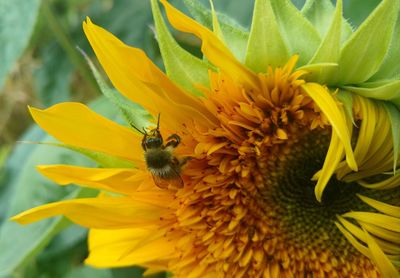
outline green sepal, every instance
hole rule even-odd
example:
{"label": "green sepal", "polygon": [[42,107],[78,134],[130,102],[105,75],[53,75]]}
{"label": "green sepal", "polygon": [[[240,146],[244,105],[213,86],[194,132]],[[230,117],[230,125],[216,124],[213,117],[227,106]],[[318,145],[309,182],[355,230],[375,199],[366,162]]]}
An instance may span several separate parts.
{"label": "green sepal", "polygon": [[300,67],[296,70],[304,70],[308,73],[304,75],[304,80],[312,82],[313,81],[318,81],[325,72],[328,72],[333,71],[338,68],[338,64],[336,63],[330,63],[326,62],[328,63],[322,63],[308,64]]}
{"label": "green sepal", "polygon": [[[246,52],[246,46],[248,41],[249,35],[248,31],[235,21],[231,18],[223,14],[217,12],[218,20],[223,35],[228,48],[240,62],[244,63]],[[183,0],[184,4],[195,19],[202,24],[212,30],[212,15],[211,10],[205,7],[200,1],[192,0]]]}
{"label": "green sepal", "polygon": [[[330,0],[307,0],[303,7],[301,11],[304,16],[311,22],[319,33],[322,38],[325,37],[328,31],[332,25],[332,21],[335,16],[335,8]],[[341,16],[341,42],[343,42],[351,35],[353,31],[351,26],[343,16]]]}
{"label": "green sepal", "polygon": [[352,86],[343,86],[342,88],[359,95],[367,98],[371,98],[381,100],[385,100],[391,102],[400,107],[400,80],[388,80],[390,81],[369,82],[360,84],[360,87]]}
{"label": "green sepal", "polygon": [[311,59],[321,42],[320,36],[318,32],[314,27],[289,0],[271,0],[272,7],[280,28],[282,36],[289,50],[289,55],[300,54],[299,60],[297,65],[300,66],[306,64]]}
{"label": "green sepal", "polygon": [[369,81],[376,81],[382,79],[400,79],[400,62],[399,64],[400,56],[400,16],[398,16],[394,29],[391,40],[390,45],[383,62],[380,68],[377,73],[372,76]]}
{"label": "green sepal", "polygon": [[269,65],[270,66],[274,67],[283,66],[289,59],[289,53],[284,40],[281,35],[278,24],[273,11],[270,0],[256,0],[255,3],[254,11],[246,55],[245,63],[248,67],[257,72],[266,72]]}
{"label": "green sepal", "polygon": [[[328,30],[318,49],[309,63],[313,63],[330,62],[337,63],[339,59],[340,53],[341,28],[342,20],[342,1],[338,0],[335,12]],[[322,70],[315,81],[322,83],[331,83],[329,82],[336,73],[338,68],[336,67],[335,69],[329,68],[326,70]]]}
{"label": "green sepal", "polygon": [[353,98],[352,93],[343,90],[339,90],[335,96],[336,96],[338,100],[342,103],[345,109],[346,116],[350,119],[354,126],[355,124],[355,123],[353,115]]}
{"label": "green sepal", "polygon": [[148,125],[148,119],[150,119],[149,113],[138,104],[132,102],[121,94],[116,90],[108,86],[95,66],[83,50],[78,48],[86,60],[95,78],[100,89],[104,96],[112,102],[120,110],[121,114],[125,119],[128,123],[139,127]]}
{"label": "green sepal", "polygon": [[168,77],[182,87],[195,95],[202,95],[202,93],[196,89],[196,84],[200,84],[209,88],[209,80],[208,71],[211,67],[208,63],[194,56],[179,46],[179,45],[172,36],[166,25],[161,13],[157,0],[151,0],[151,4],[156,30],[157,38],[164,64]]}
{"label": "green sepal", "polygon": [[96,162],[100,166],[106,168],[134,168],[135,166],[133,162],[117,157],[110,155],[106,153],[78,147],[66,144],[54,142],[40,142],[24,141],[20,141],[20,143],[36,144],[40,145],[44,145],[63,148],[77,152],[91,159]]}
{"label": "green sepal", "polygon": [[377,72],[382,63],[388,49],[399,10],[399,5],[400,1],[396,0],[383,0],[380,4],[352,35],[345,44],[341,50],[339,62],[339,70],[336,83],[341,84],[358,84],[364,82],[370,78],[373,74]]}
{"label": "green sepal", "polygon": [[400,110],[397,108],[391,103],[386,102],[385,101],[384,106],[388,114],[390,119],[392,132],[393,146],[394,162],[393,167],[393,171],[395,175],[396,173],[396,169],[399,156],[400,144]]}

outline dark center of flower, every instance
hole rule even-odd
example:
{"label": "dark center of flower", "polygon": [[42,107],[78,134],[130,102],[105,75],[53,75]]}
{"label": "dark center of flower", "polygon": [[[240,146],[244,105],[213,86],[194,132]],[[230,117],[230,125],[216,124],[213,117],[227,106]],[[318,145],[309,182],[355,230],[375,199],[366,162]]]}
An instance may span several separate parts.
{"label": "dark center of flower", "polygon": [[[338,229],[335,224],[336,216],[351,211],[367,211],[371,209],[357,197],[357,193],[369,195],[368,190],[355,183],[347,183],[340,181],[333,175],[323,193],[322,202],[317,202],[314,191],[316,181],[311,180],[313,176],[322,166],[330,143],[330,131],[317,129],[304,134],[280,147],[282,156],[269,165],[265,172],[266,187],[262,194],[269,209],[273,210],[276,218],[280,219],[279,224],[280,236],[285,246],[292,246],[301,251],[314,249],[318,254],[318,250],[328,250],[344,258],[350,259],[350,254],[356,255],[358,253]],[[374,192],[375,197],[382,197],[380,193]]]}
{"label": "dark center of flower", "polygon": [[327,131],[315,130],[282,148],[290,148],[284,160],[279,160],[267,171],[267,175],[274,172],[276,173],[270,184],[264,194],[267,202],[274,204],[275,210],[281,221],[281,226],[285,239],[290,241],[298,247],[315,247],[322,244],[324,248],[328,247],[332,250],[346,246],[351,247],[335,225],[336,216],[362,205],[355,193],[360,192],[360,187],[355,184],[347,184],[339,181],[333,177],[325,189],[321,203],[316,200],[314,190],[316,182],[311,180],[313,176],[322,166],[329,144],[330,136]]}

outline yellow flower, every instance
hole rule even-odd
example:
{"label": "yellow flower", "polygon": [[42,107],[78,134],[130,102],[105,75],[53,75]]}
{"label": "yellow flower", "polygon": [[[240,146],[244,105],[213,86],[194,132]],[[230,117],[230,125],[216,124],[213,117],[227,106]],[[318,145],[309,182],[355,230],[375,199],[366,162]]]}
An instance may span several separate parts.
{"label": "yellow flower", "polygon": [[[45,110],[31,109],[32,116],[43,129],[67,145],[89,150],[132,163],[136,167],[106,168],[87,168],[65,165],[38,166],[39,172],[62,185],[73,183],[105,191],[99,197],[68,200],[44,205],[21,213],[12,219],[24,224],[57,215],[63,215],[80,225],[90,228],[88,264],[99,267],[141,265],[149,268],[148,272],[169,271],[180,277],[397,277],[400,252],[400,176],[397,171],[399,150],[398,72],[389,69],[393,62],[386,57],[400,55],[397,45],[389,42],[398,34],[396,22],[399,8],[398,1],[384,1],[356,32],[352,32],[341,17],[341,0],[327,22],[327,27],[318,30],[287,1],[257,0],[246,52],[239,48],[240,42],[228,43],[237,30],[223,27],[212,9],[213,32],[177,10],[165,0],[161,0],[171,24],[180,31],[192,33],[201,39],[205,61],[192,57],[178,46],[165,28],[157,2],[152,0],[158,38],[169,78],[154,65],[141,50],[127,46],[112,35],[87,19],[84,25],[84,31],[99,60],[113,84],[123,95],[140,104],[155,117],[161,112],[160,132],[165,137],[177,133],[182,141],[173,153],[178,159],[188,156],[192,158],[181,169],[183,188],[170,187],[164,189],[157,187],[144,162],[141,145],[142,135],[132,129],[111,122],[78,103],[61,103]],[[317,1],[309,1],[304,13],[322,10]],[[371,43],[371,51],[365,43],[376,37]],[[271,41],[262,37],[263,33],[271,36]],[[376,27],[385,26],[387,33]],[[288,17],[297,25],[289,25]]]}

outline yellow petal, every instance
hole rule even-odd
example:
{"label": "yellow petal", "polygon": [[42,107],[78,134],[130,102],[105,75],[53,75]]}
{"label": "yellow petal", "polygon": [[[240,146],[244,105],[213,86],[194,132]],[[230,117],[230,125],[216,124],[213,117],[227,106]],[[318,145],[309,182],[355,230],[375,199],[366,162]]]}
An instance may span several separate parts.
{"label": "yellow petal", "polygon": [[372,189],[381,189],[379,190],[386,189],[390,189],[399,186],[400,182],[400,174],[396,174],[396,176],[392,176],[382,181],[375,183],[368,183],[368,182],[361,180],[357,183],[364,187]]}
{"label": "yellow petal", "polygon": [[337,227],[351,244],[361,253],[365,256],[369,258],[371,258],[370,250],[362,244],[347,230],[343,227],[341,223],[337,222],[335,222],[335,224]]}
{"label": "yellow petal", "polygon": [[399,273],[389,259],[384,253],[379,246],[375,241],[368,233],[364,228],[365,235],[367,239],[367,243],[371,254],[371,258],[375,263],[383,277],[390,278],[395,278],[399,277]]}
{"label": "yellow petal", "polygon": [[[341,223],[351,234],[364,243],[367,243],[367,238],[363,229],[347,220],[342,217],[338,216],[338,218]],[[382,240],[378,238],[375,238],[376,242],[379,246],[385,253],[394,254],[398,254],[400,251],[400,249],[395,242],[389,242],[385,240]],[[365,228],[362,224],[360,225],[364,228]]]}
{"label": "yellow petal", "polygon": [[146,180],[149,174],[148,172],[136,169],[99,168],[89,168],[66,165],[42,165],[37,167],[40,173],[52,180],[61,185],[76,184],[82,185],[88,187],[119,193],[131,195],[135,193],[140,185]]}
{"label": "yellow petal", "polygon": [[249,89],[256,89],[260,87],[257,76],[240,63],[212,31],[201,25],[172,6],[165,0],[160,1],[164,5],[168,19],[173,26],[180,31],[194,34],[202,40],[202,51],[209,61],[219,68],[219,70],[223,72]]}
{"label": "yellow petal", "polygon": [[138,165],[145,165],[142,157],[143,151],[141,148],[141,137],[137,136],[134,132],[127,128],[119,125],[97,114],[84,105],[79,103],[68,102],[58,104],[44,110],[33,108],[29,108],[35,122],[51,135],[60,141],[66,144],[102,152],[125,159],[133,161]]}
{"label": "yellow petal", "polygon": [[321,201],[323,192],[340,161],[341,161],[344,149],[335,130],[332,130],[331,140],[329,148],[321,171],[318,171],[318,181],[316,185],[314,190],[316,198],[320,203]]}
{"label": "yellow petal", "polygon": [[336,132],[342,143],[345,149],[346,155],[346,160],[349,166],[352,170],[357,171],[357,165],[355,160],[353,151],[351,145],[350,135],[347,127],[346,120],[341,112],[338,107],[334,99],[328,91],[328,90],[316,83],[307,83],[301,86],[306,92],[315,102],[325,115],[328,119],[333,128]]}
{"label": "yellow petal", "polygon": [[[166,240],[166,238],[162,235],[153,238],[154,231],[137,228],[135,229],[103,230],[91,229],[89,235],[89,256],[85,261],[85,263],[98,267],[115,267],[137,265],[145,265],[157,261],[162,261],[172,257],[176,254],[174,243]],[[151,241],[146,239],[152,237]],[[143,240],[147,243],[142,244]]]}
{"label": "yellow petal", "polygon": [[[117,90],[133,101],[139,103],[154,115],[157,115],[160,111],[164,112],[163,117],[163,121],[167,121],[172,126],[176,125],[177,118],[169,119],[173,116],[177,117],[181,114],[196,116],[202,120],[206,120],[211,117],[210,113],[204,109],[199,100],[186,93],[177,86],[160,70],[152,62],[141,49],[128,46],[106,30],[94,24],[88,18],[83,24],[83,29],[96,55],[111,81]],[[178,109],[180,113],[173,113]],[[203,114],[209,116],[204,118]]]}
{"label": "yellow petal", "polygon": [[400,233],[400,219],[390,216],[384,215],[379,213],[367,212],[360,212],[356,211],[354,212],[350,212],[343,214],[343,217],[348,217],[356,219],[356,220],[371,224],[388,229],[388,230]]}
{"label": "yellow petal", "polygon": [[383,202],[378,201],[358,194],[357,196],[363,201],[372,207],[385,214],[398,218],[400,218],[400,207],[387,204]]}
{"label": "yellow petal", "polygon": [[134,200],[128,197],[104,197],[100,198],[90,198],[76,199],[46,204],[26,211],[15,216],[10,219],[21,224],[27,224],[47,218],[55,216],[63,215],[79,225],[90,228],[107,229],[116,229],[132,227],[146,227],[153,226],[159,222],[161,217],[170,212],[170,210],[166,208]]}

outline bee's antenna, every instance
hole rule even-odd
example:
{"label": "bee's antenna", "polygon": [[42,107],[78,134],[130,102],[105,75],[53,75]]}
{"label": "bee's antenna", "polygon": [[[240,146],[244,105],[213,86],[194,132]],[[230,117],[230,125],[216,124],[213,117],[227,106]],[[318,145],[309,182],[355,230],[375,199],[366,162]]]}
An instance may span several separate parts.
{"label": "bee's antenna", "polygon": [[160,117],[160,112],[158,115],[157,127],[157,131],[159,129]]}
{"label": "bee's antenna", "polygon": [[139,129],[134,125],[131,123],[130,122],[131,127],[132,127],[142,134],[145,135],[146,133],[145,129],[143,127],[144,132]]}

